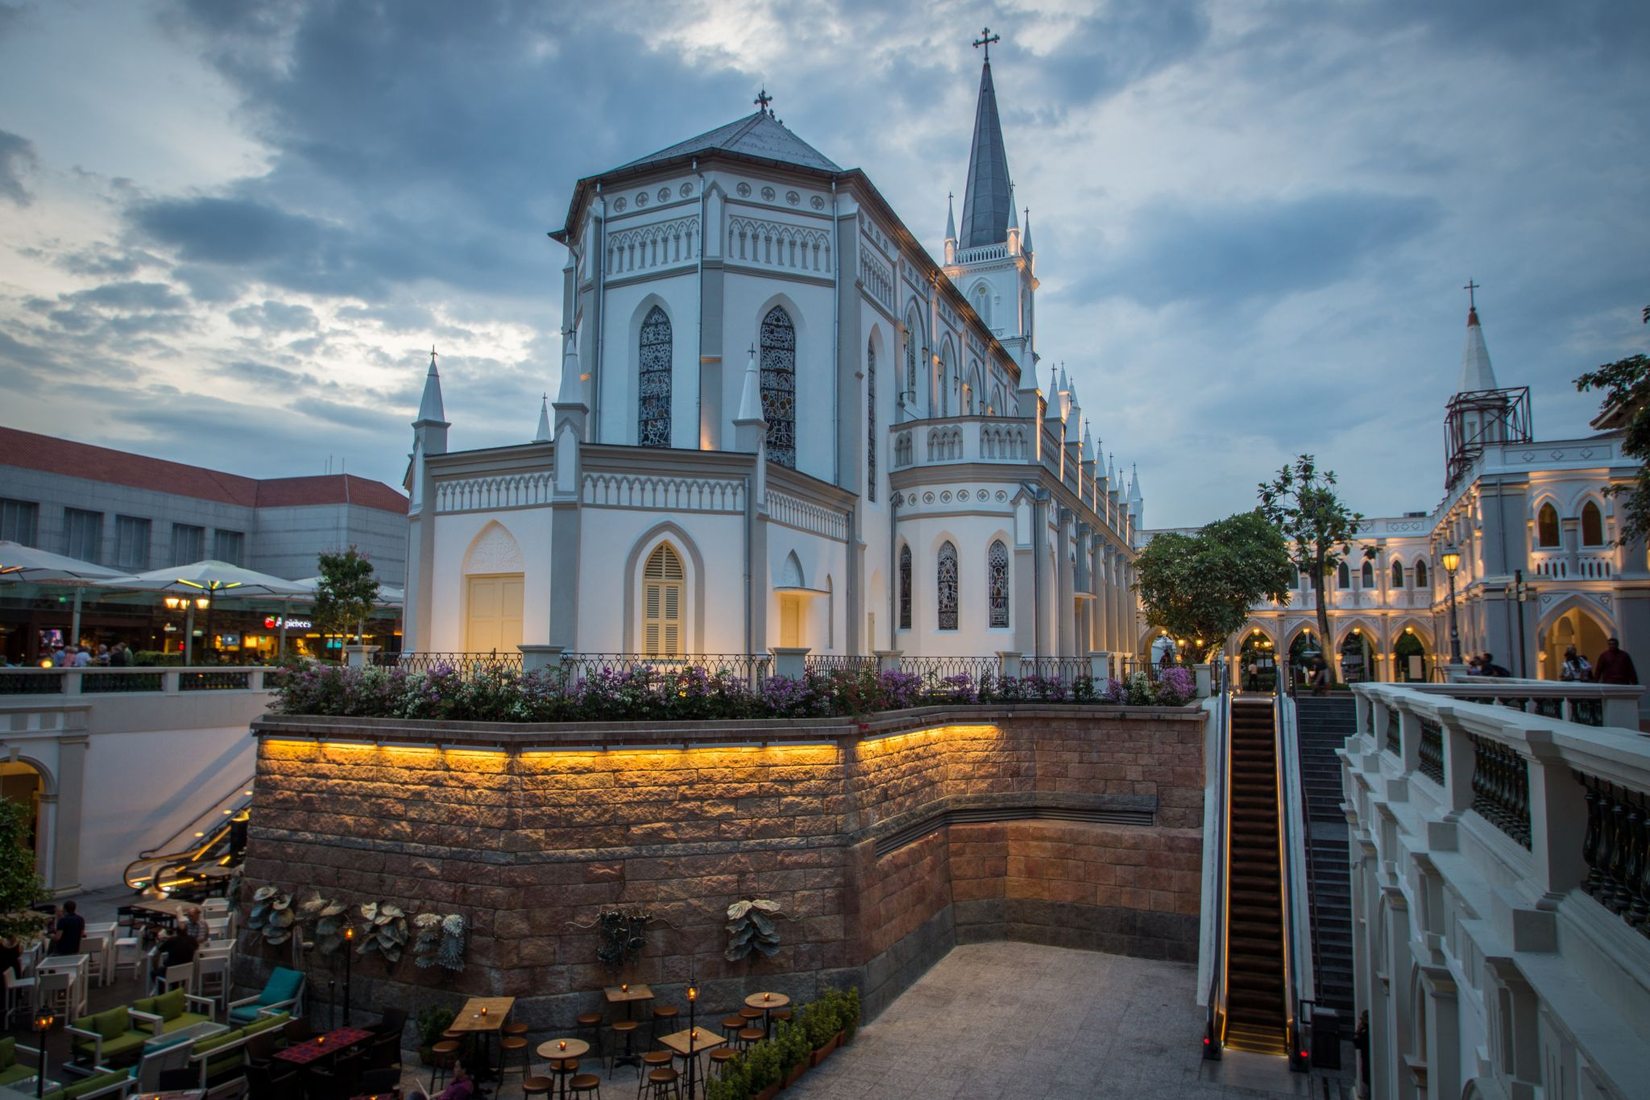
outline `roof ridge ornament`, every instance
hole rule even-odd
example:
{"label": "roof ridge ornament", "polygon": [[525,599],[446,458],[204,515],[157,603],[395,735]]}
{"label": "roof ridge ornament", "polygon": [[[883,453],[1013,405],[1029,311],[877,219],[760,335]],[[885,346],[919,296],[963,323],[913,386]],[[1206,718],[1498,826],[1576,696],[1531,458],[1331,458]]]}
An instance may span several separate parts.
{"label": "roof ridge ornament", "polygon": [[773,113],[769,106],[773,101],[773,97],[766,92],[764,84],[753,102],[757,105],[761,114],[766,114],[771,118]]}
{"label": "roof ridge ornament", "polygon": [[991,45],[1001,41],[1001,36],[992,34],[988,26],[983,28],[979,39],[973,41],[972,45],[976,48],[984,47],[985,55],[984,59],[986,64],[989,64],[989,50]]}

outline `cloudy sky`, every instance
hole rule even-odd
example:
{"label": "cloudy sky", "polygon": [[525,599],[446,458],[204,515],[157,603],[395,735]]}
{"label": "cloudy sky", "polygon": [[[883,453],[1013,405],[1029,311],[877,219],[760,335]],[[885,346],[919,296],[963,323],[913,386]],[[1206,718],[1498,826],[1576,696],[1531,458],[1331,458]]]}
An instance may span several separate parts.
{"label": "cloudy sky", "polygon": [[0,423],[262,476],[347,470],[397,483],[430,345],[439,346],[454,447],[487,446],[531,437],[540,393],[557,389],[561,251],[544,233],[562,224],[573,181],[743,115],[764,82],[785,124],[838,163],[864,168],[932,252],[940,253],[947,190],[963,187],[980,57],[968,44],[983,23],[1005,36],[992,58],[1018,199],[1031,206],[1040,280],[1039,341],[1045,363],[1064,362],[1106,448],[1140,468],[1150,526],[1195,524],[1253,505],[1255,483],[1300,451],[1339,471],[1351,504],[1370,515],[1431,508],[1441,495],[1441,410],[1458,377],[1468,277],[1476,278],[1487,340],[1501,384],[1531,386],[1537,434],[1553,439],[1584,432],[1597,398],[1573,392],[1574,375],[1650,345],[1639,311],[1650,301],[1650,6],[1636,0],[1382,0],[1378,2],[1121,0],[887,4],[847,0],[609,3],[0,1]]}

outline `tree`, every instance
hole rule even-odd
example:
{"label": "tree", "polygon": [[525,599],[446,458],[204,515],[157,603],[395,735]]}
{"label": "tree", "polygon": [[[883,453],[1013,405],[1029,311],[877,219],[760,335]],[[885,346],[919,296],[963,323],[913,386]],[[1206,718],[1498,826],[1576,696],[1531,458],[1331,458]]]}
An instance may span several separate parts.
{"label": "tree", "polygon": [[[1650,357],[1639,354],[1602,366],[1575,379],[1578,391],[1604,390],[1602,409],[1619,409],[1624,419],[1623,454],[1641,463],[1632,483],[1608,487],[1606,493],[1626,495],[1617,543],[1621,545],[1650,534]],[[1645,308],[1644,318],[1650,324],[1650,307]]]}
{"label": "tree", "polygon": [[314,608],[315,625],[324,633],[348,634],[352,626],[358,636],[363,634],[362,624],[375,608],[379,590],[372,564],[353,546],[343,553],[321,553],[318,558],[320,581],[317,587]]}
{"label": "tree", "polygon": [[1263,599],[1288,601],[1291,559],[1280,531],[1257,510],[1213,522],[1194,535],[1169,532],[1154,537],[1137,559],[1138,590],[1150,624],[1182,638],[1202,640],[1204,652],[1198,655],[1206,661],[1231,634],[1243,628],[1253,604]]}
{"label": "tree", "polygon": [[20,937],[26,940],[38,936],[43,927],[40,915],[29,908],[46,895],[36,870],[34,853],[30,844],[30,816],[28,808],[18,802],[0,798],[0,937]]}
{"label": "tree", "polygon": [[[1351,555],[1357,543],[1355,536],[1364,516],[1348,509],[1338,496],[1334,471],[1318,470],[1314,455],[1303,454],[1293,463],[1282,467],[1274,481],[1258,485],[1261,513],[1294,548],[1295,561],[1302,573],[1314,580],[1318,594],[1316,615],[1321,643],[1327,648],[1330,638],[1327,609],[1330,575]],[[1374,548],[1363,547],[1363,557],[1374,558]]]}

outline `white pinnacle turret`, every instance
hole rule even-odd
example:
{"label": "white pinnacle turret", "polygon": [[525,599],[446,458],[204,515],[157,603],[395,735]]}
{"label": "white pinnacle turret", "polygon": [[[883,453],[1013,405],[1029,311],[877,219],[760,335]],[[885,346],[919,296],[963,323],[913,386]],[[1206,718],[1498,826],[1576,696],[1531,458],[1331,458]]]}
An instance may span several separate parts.
{"label": "white pinnacle turret", "polygon": [[1493,371],[1475,305],[1470,307],[1467,322],[1467,335],[1462,358],[1462,366],[1458,391],[1464,393],[1499,389]]}
{"label": "white pinnacle turret", "polygon": [[742,384],[740,403],[734,424],[766,424],[760,397],[760,381],[755,350],[753,346],[747,365]]}
{"label": "white pinnacle turret", "polygon": [[945,241],[956,241],[956,235],[953,195],[948,194],[948,208],[947,223],[945,235]]}
{"label": "white pinnacle turret", "polygon": [[547,395],[542,395],[541,400],[541,407],[534,442],[550,442],[552,438],[550,426],[548,402]]}
{"label": "white pinnacle turret", "polygon": [[445,424],[444,406],[437,364],[437,354],[432,346],[428,371],[415,426],[422,423]]}
{"label": "white pinnacle turret", "polygon": [[560,407],[584,406],[581,370],[574,330],[569,329],[564,332],[564,353],[561,378],[556,405]]}

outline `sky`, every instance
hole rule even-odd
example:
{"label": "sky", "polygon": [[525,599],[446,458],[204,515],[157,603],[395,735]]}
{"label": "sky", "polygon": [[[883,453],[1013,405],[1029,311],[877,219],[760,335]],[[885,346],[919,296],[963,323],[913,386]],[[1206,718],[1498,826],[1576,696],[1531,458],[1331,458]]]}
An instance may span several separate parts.
{"label": "sky", "polygon": [[1063,364],[1105,449],[1139,469],[1149,527],[1194,525],[1254,506],[1256,484],[1301,452],[1338,473],[1346,502],[1368,516],[1430,510],[1442,496],[1442,414],[1459,374],[1470,277],[1499,383],[1531,388],[1537,438],[1585,435],[1598,397],[1574,391],[1578,373],[1648,348],[1650,285],[1650,5],[1634,0],[1343,0],[1150,0],[886,3],[863,0],[520,2],[0,1],[0,424],[262,477],[347,471],[399,485],[430,346],[438,347],[454,450],[531,439],[541,394],[558,389],[562,249],[544,235],[563,224],[575,181],[747,114],[764,85],[785,125],[837,163],[863,169],[934,256],[942,254],[947,191],[963,191],[985,24],[1004,39],[991,53],[1011,173],[1034,224],[1041,370]]}

